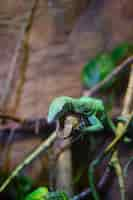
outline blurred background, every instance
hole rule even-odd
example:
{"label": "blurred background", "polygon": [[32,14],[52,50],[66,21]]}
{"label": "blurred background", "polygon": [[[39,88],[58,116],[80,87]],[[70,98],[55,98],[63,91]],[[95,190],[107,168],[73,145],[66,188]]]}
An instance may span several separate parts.
{"label": "blurred background", "polygon": [[[119,43],[125,41],[133,42],[133,1],[131,0],[73,0],[39,0],[37,6],[30,31],[28,42],[28,58],[26,66],[24,67],[20,65],[22,58],[23,49],[18,57],[10,94],[7,101],[6,110],[8,113],[22,117],[37,118],[42,117],[46,117],[49,104],[54,97],[64,95],[79,97],[82,92],[82,86],[80,80],[80,73],[83,65],[91,58],[99,52],[111,50],[113,48]],[[16,55],[16,47],[19,42],[23,28],[32,5],[32,1],[22,0],[6,0],[1,1],[0,10],[0,102],[4,93],[12,60],[15,53]],[[33,136],[28,140],[26,136],[23,139],[13,143],[8,162],[8,171],[14,168],[43,138]],[[49,185],[48,178],[49,169],[48,164],[48,156],[41,157],[41,159],[34,162],[27,168],[27,174],[36,179],[40,180],[40,183]],[[81,161],[76,153],[74,158],[75,160],[73,166],[83,168],[84,168],[84,162],[89,162],[88,147],[88,142],[76,145],[74,152],[80,152],[83,157],[83,166],[80,166]],[[83,184],[77,186],[79,192],[84,186],[88,184],[87,180],[83,180]],[[114,190],[118,190],[115,185]]]}

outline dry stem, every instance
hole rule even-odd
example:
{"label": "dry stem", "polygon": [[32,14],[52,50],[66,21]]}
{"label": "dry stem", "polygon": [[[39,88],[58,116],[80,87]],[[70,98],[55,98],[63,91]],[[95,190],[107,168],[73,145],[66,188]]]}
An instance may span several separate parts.
{"label": "dry stem", "polygon": [[3,93],[0,103],[0,107],[2,111],[5,110],[10,98],[9,99],[12,90],[12,86],[14,81],[14,75],[16,71],[18,66],[17,64],[17,60],[20,54],[21,48],[23,47],[25,39],[25,34],[30,25],[32,16],[33,15],[33,11],[35,8],[38,1],[39,0],[33,0],[32,3],[32,5],[30,9],[29,14],[26,21],[23,25],[22,30],[20,32],[19,38],[16,46],[14,55],[11,62],[9,69],[9,71],[6,83],[4,88],[3,89]]}
{"label": "dry stem", "polygon": [[[113,154],[110,162],[111,162],[115,169],[116,173],[118,177],[119,184],[121,193],[121,200],[125,200],[126,198],[125,194],[126,194],[124,181],[124,177],[122,168],[119,161],[118,155],[118,151],[116,149]],[[132,65],[129,79],[128,88],[127,86],[126,94],[124,100],[124,106],[122,112],[122,116],[125,117],[129,114],[130,110],[130,108],[133,96],[133,65]],[[121,135],[121,131],[118,130],[122,130],[122,126],[124,129],[124,125],[120,123],[119,123],[117,127],[116,133],[116,137],[120,135]]]}
{"label": "dry stem", "polygon": [[[11,174],[4,182],[1,186],[0,188],[0,192],[2,192],[8,185],[13,179],[14,177],[18,175],[18,174],[24,167],[28,165],[42,152],[47,150],[55,141],[57,137],[58,128],[58,126],[56,130],[51,136],[50,135],[48,139],[43,142],[28,156],[15,168]],[[69,130],[71,133],[72,127],[74,125],[75,126],[75,122],[76,121],[71,120],[72,121],[69,121]],[[70,127],[70,122],[72,124],[72,125]],[[74,123],[73,125],[72,123]]]}
{"label": "dry stem", "polygon": [[86,90],[83,92],[83,96],[91,96],[96,92],[101,89],[101,88],[115,77],[121,72],[125,69],[124,68],[128,66],[133,63],[133,56],[131,56],[128,58],[121,64],[114,69],[111,74],[110,74],[104,79],[99,83],[97,84],[93,87],[91,88],[93,89]]}

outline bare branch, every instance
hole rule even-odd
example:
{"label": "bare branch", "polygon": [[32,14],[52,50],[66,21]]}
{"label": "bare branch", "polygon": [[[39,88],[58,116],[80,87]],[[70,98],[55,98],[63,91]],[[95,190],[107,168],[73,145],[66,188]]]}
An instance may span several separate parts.
{"label": "bare branch", "polygon": [[1,192],[5,189],[15,176],[17,176],[20,171],[26,166],[30,164],[28,163],[32,163],[30,162],[34,160],[32,159],[35,159],[42,151],[46,151],[53,143],[55,140],[57,136],[56,131],[47,139],[47,140],[41,143],[42,144],[37,147],[39,148],[37,148],[34,150],[33,150],[31,154],[25,158],[23,162],[18,165],[13,171],[11,174],[4,182],[1,186],[0,188],[0,192]]}
{"label": "bare branch", "polygon": [[128,86],[126,92],[125,98],[124,99],[124,103],[122,104],[124,104],[123,108],[122,115],[125,116],[129,115],[133,99],[133,65],[132,63],[131,68],[129,80]]}
{"label": "bare branch", "polygon": [[5,110],[10,98],[9,98],[11,94],[11,91],[14,80],[14,75],[16,71],[18,66],[17,64],[17,60],[20,54],[21,48],[23,47],[25,40],[25,35],[27,31],[31,25],[32,17],[33,19],[33,14],[37,4],[38,0],[34,0],[32,1],[32,5],[31,7],[26,21],[23,25],[21,32],[20,30],[20,35],[19,35],[17,44],[15,50],[14,55],[11,62],[9,69],[9,71],[6,83],[5,82],[5,87],[3,89],[3,94],[1,98],[0,104],[0,108],[1,110]]}
{"label": "bare branch", "polygon": [[124,62],[114,69],[111,74],[108,75],[104,80],[97,84],[93,87],[91,88],[93,89],[87,90],[86,89],[83,93],[83,96],[91,96],[100,89],[106,84],[119,74],[119,73],[123,71],[125,67],[126,67],[133,63],[133,56],[132,56],[128,58],[124,61]]}
{"label": "bare branch", "polygon": [[[24,162],[22,162],[15,168],[11,174],[4,182],[1,186],[0,188],[0,192],[2,192],[8,185],[12,180],[23,168],[31,163],[42,151],[46,151],[55,141],[57,137],[58,134],[57,133],[59,129],[59,127],[56,127],[56,131],[49,136],[48,139],[43,142],[33,151],[31,151],[33,152],[22,161]],[[75,121],[72,120],[71,122],[69,119],[69,130],[70,131],[72,130],[72,126],[70,124],[74,122],[74,126],[75,125]],[[67,125],[66,123],[66,127],[67,129]],[[66,131],[68,132],[69,131],[65,130]]]}

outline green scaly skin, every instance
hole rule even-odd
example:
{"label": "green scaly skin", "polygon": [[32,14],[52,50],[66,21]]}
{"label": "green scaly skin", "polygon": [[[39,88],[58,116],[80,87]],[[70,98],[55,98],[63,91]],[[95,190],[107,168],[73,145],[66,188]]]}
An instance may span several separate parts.
{"label": "green scaly skin", "polygon": [[[112,130],[113,132],[115,131],[115,127],[111,119],[109,118],[103,103],[101,100],[89,97],[74,98],[65,96],[61,96],[54,99],[50,106],[48,114],[48,122],[52,122],[56,120],[60,120],[70,113],[79,114],[83,117],[84,120],[88,121],[88,125],[85,126],[80,128],[80,132],[84,134],[86,133],[90,134],[88,133],[98,132],[104,129],[105,127]],[[89,171],[88,173],[90,186],[92,191],[93,196],[95,200],[99,200],[99,196],[97,192],[96,191],[94,181],[94,169],[97,165],[97,161],[96,161],[90,165]]]}
{"label": "green scaly skin", "polygon": [[[66,116],[72,114],[72,113],[76,114],[80,114],[84,120],[88,122],[89,123],[84,126],[79,128],[79,130],[84,136],[84,134],[98,132],[104,129],[104,128],[109,129],[115,132],[115,126],[112,121],[109,117],[107,113],[103,103],[101,100],[90,97],[73,98],[71,97],[66,96],[62,96],[54,99],[51,104],[49,108],[48,117],[48,121],[49,123],[54,121],[59,120],[59,121]],[[88,173],[89,181],[93,196],[95,200],[99,200],[99,196],[95,188],[94,177],[94,170],[96,166],[100,163],[100,157],[99,160],[94,160],[90,165]],[[126,121],[126,119],[124,118],[118,118],[118,121]]]}
{"label": "green scaly skin", "polygon": [[110,118],[109,118],[103,103],[101,100],[89,97],[74,98],[66,96],[62,96],[54,99],[49,108],[48,115],[48,122],[50,123],[54,121],[59,120],[63,118],[67,115],[71,113],[78,114],[82,116],[88,123],[89,124],[84,127],[81,127],[80,132],[85,133],[94,132],[98,132],[104,129],[105,128],[115,131],[115,127]]}
{"label": "green scaly skin", "polygon": [[41,187],[37,189],[28,195],[25,199],[26,200],[69,200],[69,198],[66,194],[66,193],[62,191],[48,192],[48,188],[46,187]]}

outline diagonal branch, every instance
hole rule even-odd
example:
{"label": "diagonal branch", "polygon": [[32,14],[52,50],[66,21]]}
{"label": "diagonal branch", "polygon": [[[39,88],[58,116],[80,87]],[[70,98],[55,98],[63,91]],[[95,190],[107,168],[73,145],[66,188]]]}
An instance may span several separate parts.
{"label": "diagonal branch", "polygon": [[20,54],[21,48],[23,47],[25,39],[25,35],[31,24],[32,19],[34,11],[36,8],[36,7],[38,0],[34,0],[32,1],[32,5],[31,7],[26,21],[23,25],[22,30],[21,29],[17,44],[15,50],[14,55],[11,62],[9,69],[7,80],[5,84],[5,87],[3,89],[3,94],[1,98],[0,104],[0,108],[2,111],[5,110],[10,98],[9,98],[11,94],[11,90],[13,85],[14,79],[14,75],[16,71],[18,66],[17,64],[17,60]]}
{"label": "diagonal branch", "polygon": [[53,143],[55,140],[57,136],[56,131],[48,138],[48,139],[40,144],[30,155],[25,158],[23,162],[18,165],[13,171],[9,177],[8,177],[0,187],[0,192],[2,192],[9,184],[18,174],[23,168],[31,163],[31,160],[32,162],[34,158],[35,159],[42,151],[46,151]]}
{"label": "diagonal branch", "polygon": [[[44,141],[34,150],[33,151],[32,153],[23,160],[23,162],[22,162],[15,168],[11,174],[4,182],[0,187],[0,192],[1,192],[5,189],[15,176],[17,176],[17,175],[24,167],[28,165],[39,155],[40,155],[41,152],[46,151],[47,151],[47,149],[51,147],[51,146],[55,141],[56,140],[58,135],[59,128],[57,125],[56,130],[56,131],[51,134],[48,138],[48,139]],[[73,125],[75,125],[75,123],[76,123],[74,119],[70,121],[69,122],[69,127],[70,125],[69,132],[73,131],[72,130]],[[70,123],[73,123],[71,127],[70,124]],[[67,124],[64,125],[67,126]]]}
{"label": "diagonal branch", "polygon": [[[110,162],[114,168],[116,173],[118,177],[119,186],[120,186],[121,199],[124,200],[126,199],[125,193],[125,189],[124,178],[121,166],[119,161],[118,154],[117,150],[114,150],[113,149],[115,148],[117,143],[121,140],[129,124],[132,119],[132,114],[129,120],[126,124],[125,126],[121,123],[119,123],[115,132],[116,137],[115,138],[111,144],[109,144],[101,156],[97,159],[93,161],[92,162],[89,169],[90,182],[92,191],[93,191],[93,195],[94,199],[99,199],[99,196],[96,190],[94,183],[94,176],[93,178],[94,169],[101,161],[104,157],[107,154],[112,151],[112,149],[113,151],[113,153]],[[84,93],[85,97],[87,94],[87,96],[91,95],[98,90],[105,84],[109,81],[120,72],[123,68],[132,63],[133,63],[133,56],[130,57],[118,67],[108,76],[101,82],[90,90]],[[125,99],[126,104],[124,104],[124,112],[125,114],[125,110],[128,111],[132,100],[133,85],[133,81],[132,72],[131,74],[127,90],[126,94]],[[126,109],[125,107],[126,105]],[[123,112],[122,113],[123,115]]]}
{"label": "diagonal branch", "polygon": [[[116,172],[116,176],[117,175],[120,188],[121,198],[121,200],[125,200],[126,198],[125,193],[126,195],[125,187],[123,171],[119,161],[118,154],[117,150],[115,150],[113,154],[110,162],[113,166]],[[130,109],[131,104],[133,99],[133,66],[132,64],[131,68],[129,80],[127,90],[126,89],[126,94],[124,100],[124,104],[122,112],[122,116],[125,117],[127,116],[125,115],[129,115]],[[120,123],[119,122],[117,127],[116,134],[116,138],[120,136],[118,135],[121,135],[121,130],[123,126],[124,128],[124,125]],[[120,128],[120,132],[119,130]]]}
{"label": "diagonal branch", "polygon": [[125,67],[126,67],[133,63],[133,56],[131,56],[128,58],[121,64],[112,71],[112,73],[107,76],[104,80],[97,84],[93,87],[91,88],[93,89],[85,90],[83,93],[83,95],[86,96],[91,96],[96,92],[101,89],[101,88],[115,77],[125,69]]}

